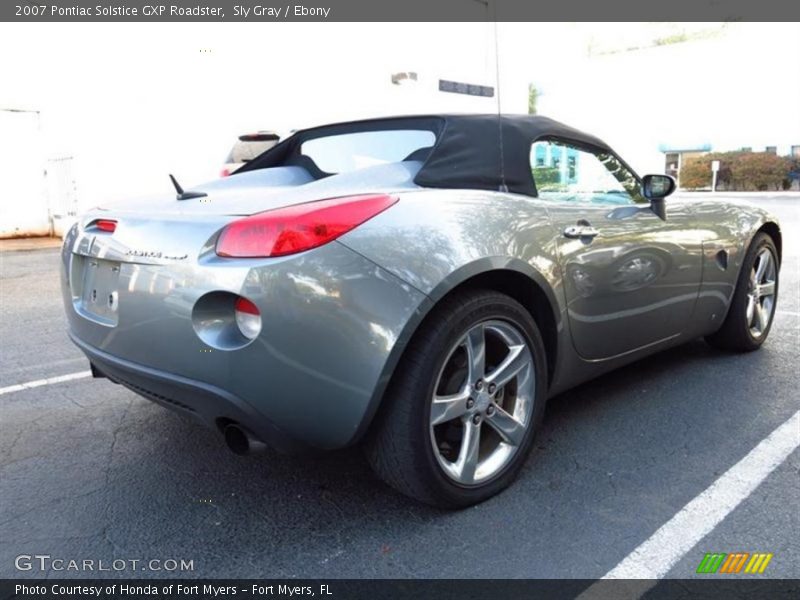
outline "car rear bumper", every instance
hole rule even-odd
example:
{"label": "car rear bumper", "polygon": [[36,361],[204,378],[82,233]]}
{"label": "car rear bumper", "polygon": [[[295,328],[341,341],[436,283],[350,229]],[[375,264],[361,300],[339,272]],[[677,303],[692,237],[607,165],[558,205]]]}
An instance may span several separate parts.
{"label": "car rear bumper", "polygon": [[70,338],[84,353],[90,361],[95,373],[105,377],[164,407],[197,420],[210,427],[222,431],[227,424],[234,422],[241,424],[259,439],[274,449],[289,453],[301,452],[310,449],[308,444],[286,433],[244,400],[216,386],[135,363],[116,357],[92,347],[78,339],[74,334],[69,333]]}
{"label": "car rear bumper", "polygon": [[[118,295],[114,318],[93,318],[82,311],[76,290],[76,265],[86,257],[68,235],[62,253],[62,291],[71,337],[101,372],[147,398],[216,426],[233,421],[280,448],[285,440],[295,440],[315,448],[332,449],[346,446],[359,439],[375,411],[404,345],[429,305],[428,297],[337,241],[302,254],[274,260],[225,261],[212,257],[157,264],[121,260],[115,286]],[[225,292],[245,296],[259,307],[262,320],[261,334],[251,343],[236,349],[211,348],[195,333],[193,310],[199,299],[212,292]],[[88,245],[94,255],[103,251],[99,239]],[[108,253],[96,257],[108,261]]]}

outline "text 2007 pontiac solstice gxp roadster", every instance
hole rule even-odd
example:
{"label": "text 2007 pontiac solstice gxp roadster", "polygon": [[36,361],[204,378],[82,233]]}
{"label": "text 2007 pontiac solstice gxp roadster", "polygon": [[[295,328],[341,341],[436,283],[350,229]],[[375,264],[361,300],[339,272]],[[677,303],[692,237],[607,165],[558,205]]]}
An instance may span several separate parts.
{"label": "text 2007 pontiac solstice gxp roadster", "polygon": [[160,404],[198,418],[223,432],[230,447],[241,454],[261,445],[331,449],[362,442],[376,473],[401,492],[436,506],[459,507],[482,501],[512,482],[530,450],[547,398],[620,365],[700,336],[722,349],[756,350],[768,336],[777,300],[782,237],[776,220],[759,208],[715,200],[665,201],[675,184],[664,174],[640,178],[601,140],[546,118],[488,115],[381,118],[298,131],[229,177],[169,197],[93,210],[67,234],[63,248],[63,294],[72,339],[87,355],[97,376],[105,376]]}

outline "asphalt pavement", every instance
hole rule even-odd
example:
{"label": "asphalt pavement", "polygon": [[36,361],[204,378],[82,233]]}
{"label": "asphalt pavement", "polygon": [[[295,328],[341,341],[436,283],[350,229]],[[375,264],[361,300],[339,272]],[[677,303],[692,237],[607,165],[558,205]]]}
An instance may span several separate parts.
{"label": "asphalt pavement", "polygon": [[[57,249],[0,253],[0,388],[37,381],[40,386],[0,394],[0,577],[313,577],[596,578],[607,573],[798,410],[798,346],[800,327],[800,199],[760,199],[781,218],[785,242],[778,313],[768,341],[760,351],[746,355],[724,354],[697,340],[587,383],[551,401],[534,452],[514,486],[485,504],[455,513],[431,509],[400,496],[374,478],[357,448],[316,457],[289,457],[273,453],[250,457],[231,455],[218,434],[155,405],[110,382],[83,377],[52,383],[41,380],[87,371],[88,362],[68,340],[59,290]],[[667,573],[667,577],[692,577],[705,552],[773,552],[766,576],[800,578],[800,451],[796,450]],[[18,556],[45,554],[63,560],[126,561],[124,570],[95,572],[17,570]],[[192,561],[192,571],[144,570],[141,562],[154,560]]]}

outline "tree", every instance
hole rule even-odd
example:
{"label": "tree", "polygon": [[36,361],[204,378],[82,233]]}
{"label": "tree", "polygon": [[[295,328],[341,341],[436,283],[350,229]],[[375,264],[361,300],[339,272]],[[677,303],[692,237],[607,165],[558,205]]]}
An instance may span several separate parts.
{"label": "tree", "polygon": [[535,85],[531,83],[528,87],[528,114],[533,115],[537,114],[537,102],[539,95],[539,91]]}
{"label": "tree", "polygon": [[556,167],[536,166],[532,171],[537,190],[542,191],[562,191],[566,189],[566,185],[562,183],[560,170]]}
{"label": "tree", "polygon": [[735,184],[739,189],[750,190],[781,190],[783,182],[791,168],[790,161],[784,157],[780,157],[774,154],[763,152],[757,153],[740,153],[731,164],[731,175]]}

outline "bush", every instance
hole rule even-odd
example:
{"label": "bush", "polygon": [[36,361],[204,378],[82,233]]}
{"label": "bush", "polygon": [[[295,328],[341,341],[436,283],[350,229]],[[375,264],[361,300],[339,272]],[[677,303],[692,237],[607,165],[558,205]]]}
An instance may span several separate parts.
{"label": "bush", "polygon": [[755,191],[783,189],[792,169],[792,160],[764,152],[727,152],[725,153],[712,153],[687,159],[680,169],[680,184],[683,189],[694,189],[710,187],[712,178],[711,161],[720,160],[720,169],[718,173],[717,189],[731,191]]}
{"label": "bush", "polygon": [[711,154],[686,159],[681,166],[679,175],[680,187],[687,189],[696,189],[710,187],[712,182],[711,159]]}
{"label": "bush", "polygon": [[783,181],[787,176],[790,170],[790,161],[783,157],[768,153],[741,153],[731,166],[731,176],[734,189],[747,190],[780,190],[783,186]]}
{"label": "bush", "polygon": [[560,169],[556,167],[537,166],[533,168],[533,176],[538,190],[543,191],[561,191],[567,187],[563,184],[562,186]]}

